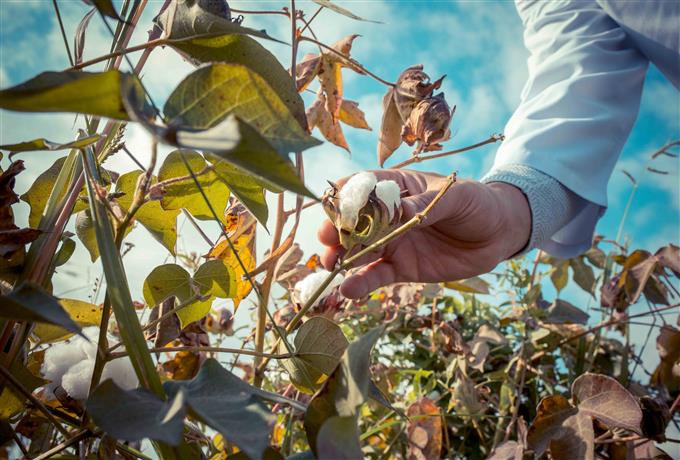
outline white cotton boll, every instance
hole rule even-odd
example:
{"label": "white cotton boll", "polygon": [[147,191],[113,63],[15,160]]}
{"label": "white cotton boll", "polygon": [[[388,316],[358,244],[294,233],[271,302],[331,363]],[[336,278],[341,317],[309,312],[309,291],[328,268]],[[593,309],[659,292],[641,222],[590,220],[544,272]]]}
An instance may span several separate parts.
{"label": "white cotton boll", "polygon": [[377,197],[388,207],[389,219],[392,220],[395,212],[395,207],[399,208],[401,201],[401,191],[397,183],[392,180],[384,180],[377,183],[375,188]]}
{"label": "white cotton boll", "polygon": [[78,342],[84,339],[74,337],[71,341],[55,344],[46,349],[42,366],[41,371],[44,377],[52,382],[48,388],[53,388],[60,384],[63,377],[71,367],[87,359],[87,355]]}
{"label": "white cotton boll", "polygon": [[[295,285],[295,289],[298,293],[299,300],[302,304],[306,304],[330,273],[326,271],[319,271],[321,272],[316,272],[309,275]],[[314,304],[315,305],[322,299],[328,295],[333,289],[341,284],[344,279],[343,275],[337,275],[329,284],[318,298]]]}
{"label": "white cotton boll", "polygon": [[339,203],[341,224],[342,228],[353,230],[357,223],[359,211],[366,205],[370,192],[375,188],[377,180],[374,174],[370,172],[361,172],[352,176],[345,184],[339,192]]}
{"label": "white cotton boll", "polygon": [[78,400],[83,400],[87,398],[88,394],[94,366],[94,360],[90,359],[84,359],[70,368],[62,378],[61,382],[61,386],[68,394],[72,398]]}
{"label": "white cotton boll", "polygon": [[128,357],[122,357],[108,362],[105,366],[102,373],[101,380],[111,379],[121,388],[125,390],[131,390],[137,388],[139,382],[134,369]]}

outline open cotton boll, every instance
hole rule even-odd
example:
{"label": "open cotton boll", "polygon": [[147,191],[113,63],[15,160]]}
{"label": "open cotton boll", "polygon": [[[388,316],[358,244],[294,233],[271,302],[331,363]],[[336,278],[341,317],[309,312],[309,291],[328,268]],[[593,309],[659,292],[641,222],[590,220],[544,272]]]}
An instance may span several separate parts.
{"label": "open cotton boll", "polygon": [[78,342],[84,340],[80,337],[72,339],[72,341],[55,344],[46,349],[42,366],[41,371],[44,377],[52,382],[49,384],[48,389],[52,389],[61,384],[63,376],[67,373],[70,368],[79,363],[88,360],[88,356]]}
{"label": "open cotton boll", "polygon": [[125,390],[131,390],[137,387],[139,383],[136,373],[128,357],[122,357],[108,362],[105,366],[102,373],[101,380],[111,379],[121,388]]}
{"label": "open cotton boll", "polygon": [[91,359],[84,359],[70,368],[63,376],[61,382],[61,386],[68,394],[72,398],[78,400],[83,400],[87,398],[89,391],[90,384],[95,361]]}
{"label": "open cotton boll", "polygon": [[401,201],[401,191],[397,183],[392,180],[384,180],[377,183],[375,187],[377,197],[387,206],[390,221],[394,218],[395,208],[399,208]]}
{"label": "open cotton boll", "polygon": [[[302,304],[306,304],[330,273],[326,271],[320,271],[309,275],[295,285],[295,289],[298,293],[299,299]],[[337,275],[328,285],[317,299],[314,304],[315,305],[322,299],[330,294],[333,289],[341,284],[344,279],[343,275]]]}
{"label": "open cotton boll", "polygon": [[356,226],[359,211],[367,204],[369,195],[376,185],[377,180],[374,174],[370,172],[361,172],[352,176],[344,185],[339,193],[339,205],[341,224],[342,228],[352,230]]}

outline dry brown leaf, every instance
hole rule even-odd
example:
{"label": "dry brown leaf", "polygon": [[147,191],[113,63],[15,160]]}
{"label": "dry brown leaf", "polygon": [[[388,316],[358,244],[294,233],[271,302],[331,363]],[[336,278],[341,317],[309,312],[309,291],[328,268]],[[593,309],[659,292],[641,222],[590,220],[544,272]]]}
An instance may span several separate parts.
{"label": "dry brown leaf", "polygon": [[317,98],[307,111],[307,118],[310,129],[317,127],[324,137],[330,142],[338,146],[343,148],[349,152],[349,147],[343,133],[338,119],[334,119],[327,107],[327,98],[320,90],[317,94]]}
{"label": "dry brown leaf", "polygon": [[193,378],[196,374],[198,370],[200,362],[200,357],[198,353],[186,351],[181,351],[176,353],[173,359],[162,364],[163,370],[168,378],[174,380],[187,380]]}
{"label": "dry brown leaf", "polygon": [[440,150],[444,147],[439,143],[449,139],[451,135],[449,127],[455,108],[451,110],[446,102],[443,92],[437,95],[420,101],[411,112],[402,129],[401,135],[404,142],[411,146],[417,143],[416,153]]}
{"label": "dry brown leaf", "polygon": [[659,355],[661,361],[655,370],[651,378],[651,384],[653,385],[666,387],[669,392],[673,393],[680,389],[680,331],[676,328],[670,325],[664,325],[660,330],[656,344]]}
{"label": "dry brown leaf", "polygon": [[255,249],[255,234],[257,222],[253,216],[239,203],[231,206],[227,211],[225,230],[234,247],[234,252],[230,247],[229,243],[223,235],[205,257],[209,259],[215,258],[224,260],[235,273],[237,289],[233,300],[235,313],[239,304],[252,290],[252,286],[245,275],[256,268]]}
{"label": "dry brown leaf", "polygon": [[305,90],[313,80],[318,73],[321,59],[319,55],[311,54],[306,54],[301,61],[296,67],[296,87],[298,92],[301,92]]}
{"label": "dry brown leaf", "polygon": [[428,74],[423,71],[423,64],[418,64],[408,68],[401,73],[396,83],[394,96],[397,108],[402,120],[406,121],[417,104],[424,99],[431,97],[434,90],[439,89],[445,76],[443,76],[434,82],[430,83],[430,78]]}
{"label": "dry brown leaf", "polygon": [[407,460],[437,460],[440,458],[442,446],[442,420],[439,407],[431,400],[427,398],[423,398],[413,403],[408,409],[407,414],[409,420],[407,427],[409,446],[407,456]]}
{"label": "dry brown leaf", "polygon": [[35,240],[42,233],[38,230],[28,228],[20,229],[14,224],[14,218],[11,206],[19,201],[19,197],[13,190],[15,183],[15,177],[25,169],[23,161],[19,160],[10,164],[7,170],[0,174],[0,256],[9,259],[19,250],[23,250],[24,246]]}
{"label": "dry brown leaf", "polygon": [[343,99],[340,107],[339,118],[340,121],[349,126],[360,129],[365,129],[370,131],[371,129],[366,120],[364,112],[360,109],[357,102]]}
{"label": "dry brown leaf", "polygon": [[378,162],[382,168],[385,162],[402,143],[401,130],[402,132],[403,122],[398,111],[394,96],[395,88],[390,88],[383,98],[382,105],[383,113],[380,130],[378,134],[378,143],[377,148]]}

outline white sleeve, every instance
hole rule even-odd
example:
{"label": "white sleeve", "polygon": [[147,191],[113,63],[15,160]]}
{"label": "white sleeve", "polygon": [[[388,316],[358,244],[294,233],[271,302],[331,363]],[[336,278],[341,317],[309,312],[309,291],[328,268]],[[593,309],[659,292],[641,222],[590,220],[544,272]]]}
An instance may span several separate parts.
{"label": "white sleeve", "polygon": [[[560,227],[551,229],[542,241],[534,241],[536,246],[557,256],[568,257],[588,246],[596,224],[607,205],[606,192],[609,178],[638,113],[644,78],[649,62],[631,42],[622,28],[602,10],[595,0],[571,0],[558,2],[530,1],[517,1],[517,8],[524,25],[524,42],[530,53],[528,62],[529,78],[523,90],[520,104],[505,128],[506,139],[498,151],[488,178],[514,174],[513,168],[520,166],[531,168],[553,178],[583,202],[569,207],[570,216],[559,216]],[[532,214],[539,212],[544,215],[552,210],[532,210]]]}

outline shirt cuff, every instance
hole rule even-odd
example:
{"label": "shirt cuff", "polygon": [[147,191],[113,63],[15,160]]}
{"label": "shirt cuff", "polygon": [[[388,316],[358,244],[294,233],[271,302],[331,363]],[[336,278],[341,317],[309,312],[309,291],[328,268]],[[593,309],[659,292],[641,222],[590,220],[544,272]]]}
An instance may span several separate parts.
{"label": "shirt cuff", "polygon": [[[587,201],[577,195],[550,176],[528,166],[516,164],[502,166],[491,171],[480,181],[484,183],[501,182],[512,185],[520,189],[526,196],[531,210],[532,222],[531,234],[528,244],[519,254],[525,253],[535,248],[546,249],[550,248],[553,255],[559,257],[561,252],[550,239],[570,222],[583,208]],[[572,256],[575,251],[583,251],[589,249],[592,236],[592,228],[589,233],[582,241],[588,241],[585,245],[581,243],[576,247],[572,247],[567,250],[568,256]]]}

